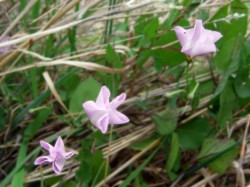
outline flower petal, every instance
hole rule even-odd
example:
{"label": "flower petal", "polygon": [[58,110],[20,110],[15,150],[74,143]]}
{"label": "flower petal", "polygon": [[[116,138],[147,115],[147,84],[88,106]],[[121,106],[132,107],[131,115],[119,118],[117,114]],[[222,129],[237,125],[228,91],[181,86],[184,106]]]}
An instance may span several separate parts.
{"label": "flower petal", "polygon": [[60,174],[65,164],[66,160],[62,155],[58,155],[58,156],[54,162],[53,162],[52,166],[55,173]]}
{"label": "flower petal", "polygon": [[[5,46],[0,48],[0,54],[2,54],[8,52],[11,47],[11,45],[7,46]],[[5,36],[5,38],[4,36],[0,42],[1,43],[2,43],[6,42],[10,40],[10,37],[9,36]]]}
{"label": "flower petal", "polygon": [[129,122],[129,118],[127,116],[120,112],[116,110],[112,110],[110,113],[109,123],[113,125],[119,124],[123,124]]}
{"label": "flower petal", "polygon": [[180,42],[182,46],[182,48],[181,52],[182,52],[192,57],[202,55],[216,51],[216,47],[214,43],[223,36],[220,33],[216,31],[212,31],[208,30],[203,27],[202,20],[196,20],[195,25],[193,29],[186,30],[181,27],[175,27],[175,31]]}
{"label": "flower petal", "polygon": [[109,123],[109,116],[107,116],[103,117],[103,118],[98,121],[100,121],[99,124],[99,128],[102,132],[103,134],[107,132],[108,127]]}
{"label": "flower petal", "polygon": [[108,111],[97,111],[93,117],[93,118],[90,119],[91,121],[94,125],[96,127],[100,130],[103,132],[101,133],[106,133],[107,131],[108,126],[109,122],[109,115]]}
{"label": "flower petal", "polygon": [[64,154],[65,152],[65,148],[64,143],[61,137],[58,137],[58,138],[55,144],[54,148],[55,152],[60,152],[58,153]]}
{"label": "flower petal", "polygon": [[124,102],[126,98],[126,94],[124,93],[121,94],[114,99],[110,102],[110,107],[111,105],[112,109],[115,109],[119,106]]}
{"label": "flower petal", "polygon": [[174,30],[181,45],[183,47],[188,43],[191,37],[188,33],[187,35],[187,29],[186,31],[183,27],[177,26],[173,28],[175,29]]}
{"label": "flower petal", "polygon": [[204,39],[208,38],[207,37],[207,36],[206,32],[204,32],[205,30],[202,23],[202,20],[196,20],[194,28],[194,30],[192,38],[191,45],[197,41],[202,39],[200,38],[202,37]]}
{"label": "flower petal", "polygon": [[55,148],[54,147],[48,143],[42,140],[41,139],[40,144],[40,145],[45,149],[50,152],[51,151]]}
{"label": "flower petal", "polygon": [[37,165],[44,164],[48,164],[52,162],[54,160],[49,156],[40,156],[42,157],[38,157],[35,161],[34,164]]}
{"label": "flower petal", "polygon": [[219,32],[215,31],[207,30],[207,32],[210,36],[212,39],[212,40],[214,43],[219,40],[222,36],[223,35]]}
{"label": "flower petal", "polygon": [[65,158],[67,159],[71,157],[76,154],[75,152],[71,151],[70,152],[66,152],[64,155]]}
{"label": "flower petal", "polygon": [[197,42],[193,47],[187,50],[183,51],[182,52],[192,57],[198,56],[206,54],[213,52],[217,51],[216,50],[216,47],[213,42],[207,42],[201,43]]}
{"label": "flower petal", "polygon": [[97,106],[103,108],[101,109],[105,109],[106,107],[109,103],[110,92],[108,88],[106,86],[102,86],[96,101]]}
{"label": "flower petal", "polygon": [[101,108],[98,108],[98,107],[95,102],[91,101],[86,101],[88,102],[83,103],[83,107],[85,111],[89,118],[92,118],[95,113],[97,110],[101,110]]}

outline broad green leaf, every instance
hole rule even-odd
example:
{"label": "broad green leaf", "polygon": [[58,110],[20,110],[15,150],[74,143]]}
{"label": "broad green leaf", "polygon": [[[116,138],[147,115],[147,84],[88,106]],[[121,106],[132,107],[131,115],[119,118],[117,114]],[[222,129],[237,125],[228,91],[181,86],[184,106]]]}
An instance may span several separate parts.
{"label": "broad green leaf", "polygon": [[[178,18],[180,14],[178,13],[180,13],[179,10],[174,9],[170,9],[170,10],[168,14],[168,18],[160,25],[160,29],[164,30],[165,31],[167,30],[165,29],[171,30],[173,28],[173,24],[175,24],[175,23]],[[189,27],[189,23],[186,19],[182,19],[178,21],[178,25],[186,28]]]}
{"label": "broad green leaf", "polygon": [[236,143],[235,141],[231,139],[227,140],[223,140],[209,137],[210,138],[205,139],[205,141],[204,141],[200,152],[198,156],[198,159],[206,158],[207,157],[213,155],[211,154],[219,153],[226,150],[226,149],[230,147]]}
{"label": "broad green leaf", "polygon": [[[224,72],[223,78],[221,80],[214,94],[214,97],[218,96],[223,90],[225,87],[227,83],[229,77],[238,70],[239,66],[240,57],[242,46],[244,45],[243,42],[244,41],[241,35],[237,35],[239,36],[235,39],[231,41],[233,41],[230,45],[229,43],[226,45],[229,45],[227,49],[226,47],[223,53],[222,51],[221,54],[217,56],[215,56],[214,61],[215,65],[219,67],[219,71]],[[221,64],[226,63],[223,65]],[[231,47],[232,45],[233,47],[233,48]],[[229,51],[227,50],[230,49]],[[224,57],[222,56],[225,55]]]}
{"label": "broad green leaf", "polygon": [[144,30],[145,26],[149,24],[153,19],[154,21],[154,17],[151,16],[153,15],[142,15],[141,17],[140,15],[136,21],[137,25],[136,23],[134,30],[135,28],[135,34],[138,35],[144,35]]}
{"label": "broad green leaf", "polygon": [[220,106],[219,111],[217,117],[217,123],[218,127],[224,127],[226,124],[227,120],[229,120],[232,116],[234,107],[236,100],[235,102],[236,97],[234,91],[232,87],[232,85],[231,81],[228,81],[227,85],[225,87],[220,96]]}
{"label": "broad green leaf", "polygon": [[62,184],[61,187],[78,187],[79,185],[75,182],[71,180],[72,181],[67,181]]}
{"label": "broad green leaf", "polygon": [[236,146],[236,148],[233,148],[233,149],[226,152],[222,155],[220,156],[214,161],[209,164],[208,165],[209,168],[216,172],[221,174],[227,171],[227,169],[231,166],[234,159],[236,159],[239,152],[239,150]]}
{"label": "broad green leaf", "polygon": [[220,73],[224,73],[231,74],[237,70],[238,68],[238,62],[240,58],[240,52],[243,42],[243,40],[241,36],[239,34],[239,37],[237,37],[224,41],[223,44],[222,48],[218,51],[216,55],[213,59],[212,63],[217,67]]}
{"label": "broad green leaf", "polygon": [[[249,75],[250,67],[249,67],[250,53],[249,55],[247,58],[247,54],[242,53],[244,54],[240,55],[242,56],[242,58],[246,57],[244,58],[246,59],[242,59],[243,62],[241,64],[237,73],[237,75],[234,82],[234,87],[237,94],[240,98],[245,98],[250,97],[250,82]],[[250,52],[250,50],[249,48],[249,54]]]}
{"label": "broad green leaf", "polygon": [[157,31],[159,24],[159,22],[158,17],[154,17],[147,25],[142,28],[144,28],[143,31],[144,34],[146,39],[150,41],[152,40],[156,37]]}
{"label": "broad green leaf", "polygon": [[209,163],[208,162],[208,167],[216,172],[220,173],[224,173],[229,166],[230,166],[232,162],[237,156],[239,152],[239,149],[236,147],[227,151],[227,149],[231,148],[232,146],[236,144],[237,143],[233,140],[222,140],[213,138],[209,138],[204,141],[201,151],[198,156],[199,159],[204,159],[218,153],[225,151],[225,153],[224,153],[214,160]]}
{"label": "broad green leaf", "polygon": [[184,0],[183,2],[182,0],[182,5],[185,6],[189,6],[193,4],[197,4],[197,5],[202,2],[199,0]]}
{"label": "broad green leaf", "polygon": [[166,169],[168,172],[172,172],[171,171],[176,161],[180,150],[179,143],[179,138],[177,134],[175,133],[172,134],[171,147],[169,153],[167,162]]}
{"label": "broad green leaf", "polygon": [[115,68],[122,68],[122,63],[120,57],[117,53],[111,46],[109,43],[106,48],[106,60]]}
{"label": "broad green leaf", "polygon": [[[97,183],[103,179],[104,179],[105,175],[106,160],[103,157],[103,155],[101,151],[99,150],[97,151],[95,151],[92,156],[90,160],[89,159],[89,163],[93,171],[94,175],[94,179],[92,180],[92,184],[90,185],[95,186],[96,182]],[[108,174],[110,170],[110,167],[108,164]]]}
{"label": "broad green leaf", "polygon": [[72,96],[72,95],[76,89],[78,85],[79,85],[81,81],[80,76],[79,76],[76,74],[75,74],[71,76],[65,83],[63,87],[63,89],[58,91],[61,97],[62,97],[62,92],[64,93],[66,98],[65,99],[69,100]]}
{"label": "broad green leaf", "polygon": [[161,135],[167,135],[172,133],[175,129],[177,124],[178,116],[176,112],[178,112],[175,110],[168,109],[164,111],[157,114],[153,116],[152,115],[152,119],[155,125],[156,129],[157,132]]}
{"label": "broad green leaf", "polygon": [[[222,33],[224,37],[219,40],[223,41],[225,41],[235,37],[239,34],[245,35],[247,28],[248,23],[247,19],[248,11],[247,7],[239,0],[235,0],[231,3],[227,4],[223,7],[219,9],[217,13],[211,18],[210,23],[211,24],[207,24],[208,28],[212,30],[216,30]],[[240,15],[242,16],[238,17],[235,16]],[[220,41],[218,42],[221,43]]]}
{"label": "broad green leaf", "polygon": [[[143,16],[139,16],[139,17],[136,21],[137,24],[135,26],[135,28],[134,26],[136,36],[140,36],[142,37],[137,40],[136,41],[135,45],[138,45],[140,47],[144,47],[144,48],[149,46],[150,45],[150,41],[146,38],[145,33],[147,36],[147,32],[149,32],[150,35],[150,25],[151,23],[155,18],[151,15],[145,15]],[[145,28],[149,28],[146,30],[149,30],[149,31],[145,31]]]}
{"label": "broad green leaf", "polygon": [[78,85],[76,89],[72,95],[69,105],[69,110],[74,113],[83,111],[82,106],[83,102],[90,100],[96,100],[96,98],[100,90],[101,86],[94,78],[90,77],[89,78],[85,80],[81,83]]}
{"label": "broad green leaf", "polygon": [[135,142],[131,144],[131,147],[135,150],[140,151],[144,149],[154,141],[156,140],[156,137],[152,137],[154,136],[147,138],[140,141]]}
{"label": "broad green leaf", "polygon": [[[154,64],[155,68],[159,71],[165,66],[173,67],[182,63],[186,61],[186,57],[183,53],[179,52],[181,51],[181,47],[178,41],[174,44],[170,46],[172,47],[168,47],[161,49],[152,50],[151,52],[154,59]],[[154,42],[154,45],[155,47],[159,46],[163,46],[170,43],[177,41],[177,38],[175,33],[171,30],[166,34],[158,38],[156,42]]]}
{"label": "broad green leaf", "polygon": [[205,139],[208,135],[212,128],[211,127],[207,119],[199,118],[197,118],[183,125],[176,130],[177,133],[180,141],[180,145],[184,148],[194,150],[199,148],[202,144]]}
{"label": "broad green leaf", "polygon": [[81,160],[80,166],[76,173],[76,178],[79,182],[83,183],[88,186],[90,182],[94,176],[93,174],[94,174],[90,164],[86,161],[85,160]]}
{"label": "broad green leaf", "polygon": [[43,124],[47,119],[50,114],[51,114],[51,110],[48,108],[42,108],[44,109],[40,110],[38,114],[33,121],[29,124],[28,125],[24,132],[24,137],[23,135],[24,139],[23,140],[27,142],[36,135],[36,134],[40,129]]}

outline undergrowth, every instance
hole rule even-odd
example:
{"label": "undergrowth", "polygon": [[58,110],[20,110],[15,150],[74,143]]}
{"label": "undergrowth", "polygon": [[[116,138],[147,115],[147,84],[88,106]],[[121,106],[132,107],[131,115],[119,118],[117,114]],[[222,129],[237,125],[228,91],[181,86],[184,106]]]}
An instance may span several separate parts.
{"label": "undergrowth", "polygon": [[[250,173],[249,166],[250,154],[249,150],[250,98],[250,81],[249,77],[250,67],[249,14],[250,2],[235,0],[210,0],[206,1],[190,0],[134,1],[112,0],[66,0],[19,0],[0,1],[1,21],[0,27],[1,39],[5,36],[10,36],[10,50],[0,56],[0,176],[0,187],[39,186],[62,186],[66,187],[85,186],[173,186],[212,186],[248,186]],[[123,92],[127,93],[127,100],[119,109],[131,119],[128,124],[114,126],[108,133],[103,134],[92,125],[82,108],[82,102],[95,99],[102,85],[106,85],[111,91],[112,98]],[[196,19],[202,19],[206,29],[220,32],[224,36],[216,43],[217,53],[190,59],[182,53],[180,44],[173,29],[174,26],[181,26],[187,29],[193,27]],[[44,140],[53,144],[60,135],[63,139],[67,148],[76,152],[77,156],[67,161],[62,174],[55,175],[50,165],[34,166],[34,160],[42,153],[39,141]]]}

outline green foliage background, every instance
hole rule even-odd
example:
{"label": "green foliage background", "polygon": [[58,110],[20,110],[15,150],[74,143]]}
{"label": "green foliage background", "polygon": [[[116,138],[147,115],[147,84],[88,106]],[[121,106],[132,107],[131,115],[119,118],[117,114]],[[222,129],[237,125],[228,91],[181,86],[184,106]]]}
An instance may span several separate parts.
{"label": "green foliage background", "polygon": [[[34,54],[20,52],[16,53],[14,49],[7,54],[1,55],[0,90],[0,170],[0,187],[9,185],[13,187],[26,186],[63,186],[67,187],[86,186],[97,186],[111,174],[133,158],[136,158],[116,175],[105,182],[110,186],[117,184],[121,186],[141,186],[145,187],[158,182],[168,187],[178,179],[180,185],[193,176],[200,173],[201,168],[207,169],[212,173],[226,174],[234,161],[242,161],[240,151],[243,139],[248,143],[249,137],[245,127],[249,124],[250,78],[250,66],[249,13],[250,2],[237,0],[229,1],[202,1],[192,0],[174,1],[166,0],[159,3],[141,2],[130,7],[125,5],[126,1],[112,0],[86,2],[84,6],[81,1],[74,1],[63,4],[59,1],[37,0],[9,33],[14,38],[39,33],[43,27],[57,16],[62,16],[45,30],[82,20],[79,24],[43,36],[21,41],[30,43],[24,47],[19,42],[15,48],[25,48]],[[82,110],[82,103],[88,100],[95,100],[102,85],[106,85],[111,91],[112,98],[122,92],[127,93],[128,99],[121,109],[130,119],[130,124],[115,127],[110,141],[109,133],[103,135],[93,127]],[[193,27],[195,19],[203,19],[204,28],[221,32],[223,36],[216,44],[217,53],[195,58],[190,62],[184,54],[180,52],[181,47],[173,30],[173,26]],[[50,166],[36,167],[32,164],[37,156],[44,154],[39,146],[39,141],[43,139],[53,144],[59,135],[63,138],[67,147],[77,151],[78,155],[68,162],[62,175],[56,176],[49,170]],[[46,62],[65,61],[89,62],[111,68],[109,72],[98,68],[91,71],[86,68],[65,65],[37,67],[33,64],[43,61],[45,57],[50,59]],[[5,31],[31,2],[24,0],[20,0],[14,9],[8,12],[8,20],[1,23],[1,34]],[[66,109],[62,107],[49,88],[43,76],[45,70],[49,73],[58,94]],[[15,5],[15,0],[1,5],[8,8]],[[125,141],[129,142],[120,149],[115,145]],[[72,12],[60,15],[68,6]],[[108,152],[112,152],[108,164],[106,159]],[[21,69],[30,65],[35,67],[24,70]],[[70,20],[70,15],[79,15]],[[215,184],[220,185],[219,179]],[[118,72],[113,69],[123,70]]]}

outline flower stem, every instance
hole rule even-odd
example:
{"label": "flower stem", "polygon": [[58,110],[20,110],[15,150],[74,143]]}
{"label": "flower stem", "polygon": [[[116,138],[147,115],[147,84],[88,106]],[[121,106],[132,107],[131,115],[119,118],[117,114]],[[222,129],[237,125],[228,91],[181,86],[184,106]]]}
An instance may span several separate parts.
{"label": "flower stem", "polygon": [[111,125],[111,127],[109,136],[108,149],[108,153],[106,161],[105,172],[105,179],[104,186],[106,186],[106,180],[108,173],[109,160],[111,159],[109,159],[110,157],[109,153],[110,155],[110,149],[112,138],[113,125]]}

